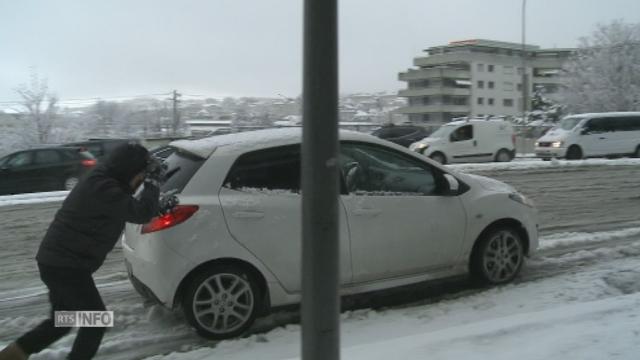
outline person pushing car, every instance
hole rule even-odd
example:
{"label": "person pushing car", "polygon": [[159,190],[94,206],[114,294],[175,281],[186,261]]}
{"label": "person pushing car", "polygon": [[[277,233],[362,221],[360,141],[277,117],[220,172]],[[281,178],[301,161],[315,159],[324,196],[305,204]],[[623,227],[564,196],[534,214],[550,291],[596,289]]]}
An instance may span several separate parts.
{"label": "person pushing car", "polygon": [[[23,335],[0,352],[0,360],[21,360],[41,351],[70,332],[71,327],[56,327],[54,314],[58,311],[106,311],[105,306],[91,275],[101,267],[107,255],[114,247],[127,222],[141,224],[149,221],[160,212],[158,177],[148,176],[148,168],[154,163],[147,150],[141,145],[129,143],[120,146],[102,163],[77,184],[69,194],[56,214],[43,239],[36,256],[40,277],[48,289],[51,306],[50,317]],[[68,357],[69,360],[90,359],[96,354],[105,332],[106,327],[80,327]],[[132,195],[144,181],[144,188],[137,198]]]}

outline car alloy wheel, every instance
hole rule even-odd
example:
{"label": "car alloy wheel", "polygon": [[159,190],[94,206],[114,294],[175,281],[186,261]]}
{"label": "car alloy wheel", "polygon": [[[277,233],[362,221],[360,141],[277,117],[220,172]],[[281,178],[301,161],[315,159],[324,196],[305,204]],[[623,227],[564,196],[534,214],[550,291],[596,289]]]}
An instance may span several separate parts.
{"label": "car alloy wheel", "polygon": [[524,247],[522,239],[518,231],[511,227],[499,227],[483,235],[473,252],[471,260],[470,269],[472,277],[484,284],[501,284],[509,282],[519,273],[524,261]]}
{"label": "car alloy wheel", "polygon": [[441,164],[446,164],[446,159],[444,155],[438,152],[433,154],[429,157],[433,160]]}
{"label": "car alloy wheel", "polygon": [[68,177],[64,182],[64,189],[67,190],[72,190],[77,184],[79,180],[75,177]]}
{"label": "car alloy wheel", "polygon": [[488,280],[492,283],[502,283],[511,280],[517,273],[522,265],[523,257],[523,251],[521,242],[518,235],[511,231],[507,230],[503,230],[495,234],[489,241],[483,253],[483,270]]}
{"label": "car alloy wheel", "polygon": [[258,305],[257,287],[251,278],[242,271],[233,267],[226,269],[212,270],[195,279],[187,296],[184,306],[185,314],[188,319],[201,335],[214,339],[224,339],[240,335],[253,323]]}
{"label": "car alloy wheel", "polygon": [[508,150],[502,149],[497,153],[496,157],[496,161],[499,162],[508,162],[512,160],[511,155]]}

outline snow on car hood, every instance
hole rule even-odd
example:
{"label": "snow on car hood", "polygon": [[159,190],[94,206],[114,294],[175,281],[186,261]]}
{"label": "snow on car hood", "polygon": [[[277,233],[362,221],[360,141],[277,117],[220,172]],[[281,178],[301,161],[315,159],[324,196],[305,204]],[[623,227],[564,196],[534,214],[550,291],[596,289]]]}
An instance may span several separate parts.
{"label": "snow on car hood", "polygon": [[515,188],[505,183],[492,178],[471,174],[459,173],[459,175],[476,183],[485,189],[490,191],[501,192],[509,193],[516,192]]}

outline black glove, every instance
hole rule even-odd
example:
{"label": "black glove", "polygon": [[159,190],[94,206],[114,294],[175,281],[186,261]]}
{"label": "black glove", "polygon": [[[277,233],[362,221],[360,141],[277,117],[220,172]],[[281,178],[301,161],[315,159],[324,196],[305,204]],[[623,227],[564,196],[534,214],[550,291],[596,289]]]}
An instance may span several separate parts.
{"label": "black glove", "polygon": [[159,213],[162,215],[169,213],[175,206],[179,204],[179,199],[174,195],[179,191],[176,189],[160,194],[159,205]]}

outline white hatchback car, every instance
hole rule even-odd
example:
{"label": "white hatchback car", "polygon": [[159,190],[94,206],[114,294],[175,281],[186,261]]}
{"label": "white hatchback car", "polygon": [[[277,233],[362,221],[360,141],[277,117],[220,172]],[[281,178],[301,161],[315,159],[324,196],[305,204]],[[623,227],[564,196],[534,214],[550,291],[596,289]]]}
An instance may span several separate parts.
{"label": "white hatchback car", "polygon": [[[122,242],[130,279],[139,292],[171,308],[181,306],[187,319],[201,335],[211,338],[226,338],[239,335],[249,327],[257,315],[264,314],[270,307],[300,302],[301,296],[301,260],[300,129],[270,129],[171,143],[178,150],[167,158],[170,176],[162,191],[178,189],[180,204],[170,214],[156,218],[146,225],[127,225]],[[528,199],[506,184],[487,178],[454,172],[408,149],[362,133],[341,131],[340,164],[343,176],[340,213],[341,291],[343,295],[373,291],[467,273],[488,284],[500,284],[512,280],[518,273],[526,256],[532,254],[538,247],[536,210]]]}

